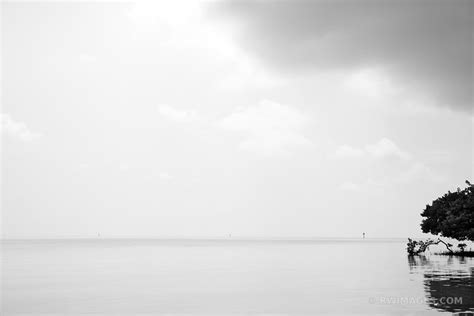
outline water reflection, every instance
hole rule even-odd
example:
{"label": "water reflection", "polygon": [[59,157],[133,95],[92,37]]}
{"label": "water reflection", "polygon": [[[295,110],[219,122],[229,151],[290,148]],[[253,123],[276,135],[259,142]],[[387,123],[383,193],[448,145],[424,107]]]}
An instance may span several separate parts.
{"label": "water reflection", "polygon": [[409,256],[408,261],[411,273],[419,273],[423,275],[423,281],[428,305],[432,308],[440,311],[455,312],[465,312],[474,311],[474,258],[469,258],[446,256],[437,256],[428,257],[422,256]]}

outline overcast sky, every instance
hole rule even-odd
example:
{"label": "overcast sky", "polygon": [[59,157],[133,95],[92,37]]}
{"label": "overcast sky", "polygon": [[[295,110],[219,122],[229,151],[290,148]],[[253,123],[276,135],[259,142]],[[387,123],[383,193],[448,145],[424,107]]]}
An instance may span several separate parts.
{"label": "overcast sky", "polygon": [[2,20],[1,197],[2,233],[7,238],[48,237],[145,237],[297,237],[360,237],[364,231],[370,237],[397,237],[420,236],[420,214],[426,204],[447,191],[464,185],[465,179],[473,179],[473,1],[296,1],[230,1],[208,2],[147,1],[134,3],[2,2]]}

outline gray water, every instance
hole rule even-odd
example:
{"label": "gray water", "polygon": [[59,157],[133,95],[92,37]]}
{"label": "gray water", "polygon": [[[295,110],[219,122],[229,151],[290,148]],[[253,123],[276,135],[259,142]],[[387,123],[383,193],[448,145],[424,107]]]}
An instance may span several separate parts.
{"label": "gray water", "polygon": [[1,315],[226,315],[230,314],[287,315],[426,315],[474,310],[474,259],[433,255],[409,259],[406,254],[404,240],[324,240],[302,241],[170,240],[98,240],[6,241],[2,242],[2,296]]}

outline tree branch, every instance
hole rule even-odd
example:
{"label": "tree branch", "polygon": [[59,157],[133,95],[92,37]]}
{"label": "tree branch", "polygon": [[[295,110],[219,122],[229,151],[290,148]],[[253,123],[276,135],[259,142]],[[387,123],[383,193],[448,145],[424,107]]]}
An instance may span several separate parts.
{"label": "tree branch", "polygon": [[438,237],[438,241],[437,244],[441,242],[442,243],[444,244],[450,253],[453,253],[453,250],[449,248],[453,245],[447,243],[443,241],[439,238]]}

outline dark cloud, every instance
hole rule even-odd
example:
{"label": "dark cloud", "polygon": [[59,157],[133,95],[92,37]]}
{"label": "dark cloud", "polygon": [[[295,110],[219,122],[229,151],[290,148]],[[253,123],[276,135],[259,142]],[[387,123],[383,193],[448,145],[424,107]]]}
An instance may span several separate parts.
{"label": "dark cloud", "polygon": [[233,19],[239,28],[238,40],[250,52],[254,53],[265,63],[282,71],[293,72],[308,72],[323,69],[342,69],[366,67],[384,67],[394,79],[406,86],[434,99],[438,104],[465,111],[472,111],[473,57],[473,23],[474,1],[467,0],[395,1],[378,0],[374,1],[300,0],[284,1],[232,0],[217,3],[213,9],[218,16]]}

